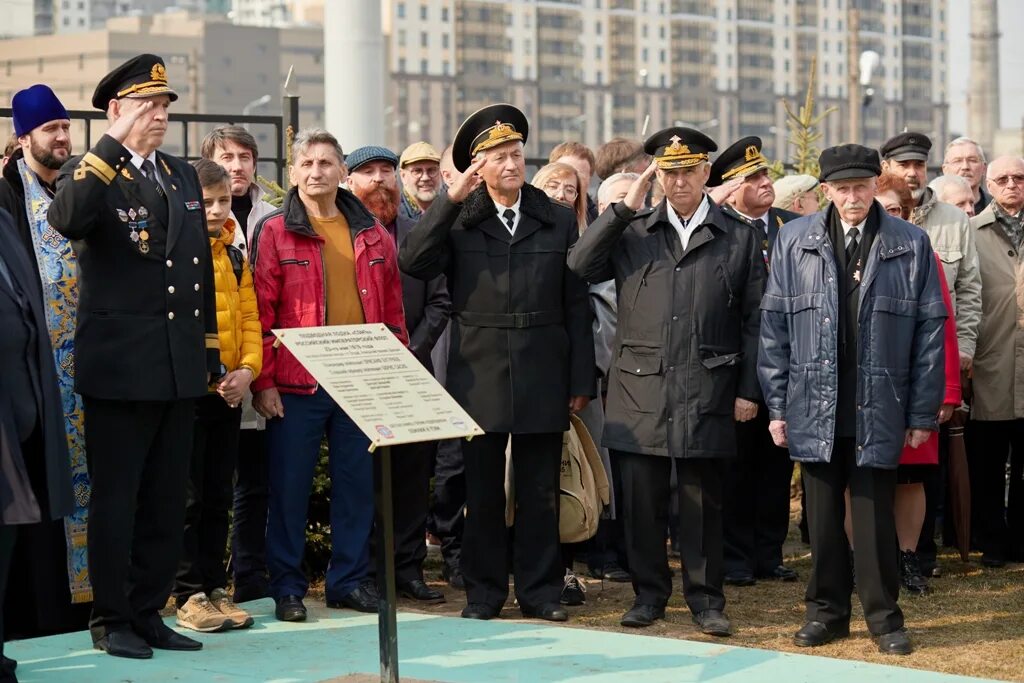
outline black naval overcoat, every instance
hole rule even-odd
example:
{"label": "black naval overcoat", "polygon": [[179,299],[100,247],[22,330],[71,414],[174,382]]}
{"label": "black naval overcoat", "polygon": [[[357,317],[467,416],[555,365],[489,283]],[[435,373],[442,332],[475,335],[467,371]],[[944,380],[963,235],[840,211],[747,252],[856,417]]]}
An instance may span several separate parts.
{"label": "black naval overcoat", "polygon": [[567,250],[579,237],[574,213],[529,184],[521,188],[520,221],[513,237],[499,218],[485,186],[479,186],[460,205],[443,196],[434,201],[405,240],[398,259],[402,271],[423,280],[445,273],[452,301],[451,334],[447,380],[447,389],[485,431],[523,434],[561,432],[569,429],[569,396],[593,396],[595,384],[595,363],[587,283],[566,267]]}

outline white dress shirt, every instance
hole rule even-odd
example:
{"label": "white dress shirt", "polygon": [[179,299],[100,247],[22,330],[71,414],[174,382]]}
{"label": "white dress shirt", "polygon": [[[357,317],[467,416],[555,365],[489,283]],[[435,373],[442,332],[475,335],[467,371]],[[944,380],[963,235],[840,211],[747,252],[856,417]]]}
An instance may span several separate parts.
{"label": "white dress shirt", "polygon": [[158,166],[156,151],[152,151],[145,159],[132,149],[126,147],[132,157],[131,161],[141,174],[142,166],[144,160],[149,160],[153,165],[155,171],[153,180],[159,184],[162,189],[166,190],[166,185]]}
{"label": "white dress shirt", "polygon": [[[509,230],[510,235],[514,235],[516,229],[520,221],[521,213],[520,209],[521,199],[521,191],[515,202],[512,206],[506,206],[495,200],[493,200],[498,217],[504,227]],[[508,227],[504,213],[507,209],[511,209],[514,213],[513,224],[511,228]]]}
{"label": "white dress shirt", "polygon": [[855,225],[848,224],[846,221],[841,219],[841,223],[844,233],[844,248],[849,247],[851,240],[849,233],[851,229],[856,228],[858,231],[858,238],[863,238],[865,225],[866,225],[866,219]]}
{"label": "white dress shirt", "polygon": [[704,221],[709,211],[710,205],[706,193],[702,198],[701,202],[696,210],[689,220],[684,223],[667,199],[663,200],[667,203],[667,212],[669,221],[677,232],[684,252],[687,249],[689,240],[693,233]]}

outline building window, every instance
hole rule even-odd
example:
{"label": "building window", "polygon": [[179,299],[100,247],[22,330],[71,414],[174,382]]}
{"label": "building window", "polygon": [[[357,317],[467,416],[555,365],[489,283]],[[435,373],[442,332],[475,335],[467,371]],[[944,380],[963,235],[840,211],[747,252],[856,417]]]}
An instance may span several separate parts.
{"label": "building window", "polygon": [[421,32],[421,39],[420,43],[421,47],[426,48],[429,46],[429,40],[427,32]]}
{"label": "building window", "polygon": [[399,29],[397,33],[397,42],[398,46],[402,47],[406,47],[406,31],[403,29]]}
{"label": "building window", "polygon": [[446,7],[442,7],[441,12],[441,22],[449,22],[449,9]]}
{"label": "building window", "polygon": [[449,48],[449,34],[445,33],[446,34],[442,34],[442,47],[445,49]]}
{"label": "building window", "polygon": [[603,47],[599,45],[595,47],[595,56],[598,60],[603,58]]}
{"label": "building window", "polygon": [[595,21],[595,32],[598,36],[602,34],[602,23],[601,21],[597,21],[596,23]]}
{"label": "building window", "polygon": [[450,63],[448,60],[444,60],[442,64],[442,71],[445,76],[450,75]]}
{"label": "building window", "polygon": [[420,16],[421,20],[428,20],[428,7],[425,5],[420,5]]}
{"label": "building window", "polygon": [[420,70],[422,74],[426,74],[428,71],[428,60],[422,58],[420,66]]}
{"label": "building window", "polygon": [[396,7],[396,13],[399,18],[405,18],[405,2],[399,2]]}
{"label": "building window", "polygon": [[404,57],[398,59],[398,71],[403,74],[406,70],[406,60]]}

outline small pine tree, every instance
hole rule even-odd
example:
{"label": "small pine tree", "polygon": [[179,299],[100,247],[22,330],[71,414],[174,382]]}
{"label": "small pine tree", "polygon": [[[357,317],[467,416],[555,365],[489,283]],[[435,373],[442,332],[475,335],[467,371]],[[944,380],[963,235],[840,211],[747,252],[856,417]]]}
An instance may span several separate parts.
{"label": "small pine tree", "polygon": [[[832,113],[837,111],[837,107],[830,107],[819,114],[815,113],[816,105],[814,94],[816,82],[816,57],[812,57],[809,79],[804,104],[796,114],[788,101],[783,101],[787,116],[787,125],[790,131],[789,144],[793,149],[792,163],[797,174],[805,174],[818,177],[820,170],[818,160],[820,152],[817,144],[824,135],[818,129],[819,124]],[[778,167],[782,167],[781,163],[776,162]]]}

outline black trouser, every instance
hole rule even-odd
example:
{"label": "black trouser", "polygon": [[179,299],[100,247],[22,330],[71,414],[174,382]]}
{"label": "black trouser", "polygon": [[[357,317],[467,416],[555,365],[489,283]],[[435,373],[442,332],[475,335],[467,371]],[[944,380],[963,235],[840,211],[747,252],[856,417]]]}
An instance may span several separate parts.
{"label": "black trouser", "polygon": [[[623,520],[628,558],[637,604],[665,607],[672,592],[672,577],[667,558],[665,530],[668,526],[672,458],[613,450],[613,457],[618,459],[622,478]],[[710,609],[723,610],[726,603],[722,589],[723,575],[721,461],[701,458],[675,458],[678,486],[680,549],[682,563],[683,592],[688,606],[694,614]]]}
{"label": "black trouser", "polygon": [[459,568],[465,521],[466,493],[466,475],[463,462],[463,440],[438,441],[434,469],[433,501],[431,505],[428,527],[441,541],[441,550],[444,561],[450,571]]}
{"label": "black trouser", "polygon": [[936,566],[938,549],[935,538],[937,517],[942,511],[944,523],[949,517],[949,507],[946,503],[948,487],[946,483],[948,476],[948,453],[949,431],[948,425],[941,425],[939,432],[939,466],[925,468],[923,483],[926,501],[925,514],[917,546],[917,552],[921,562],[922,569],[928,570]]}
{"label": "black trouser", "polygon": [[[559,602],[564,576],[559,542],[558,511],[562,432],[512,435],[513,484],[516,510],[513,557],[516,596],[522,609],[528,610]],[[462,444],[466,474],[467,503],[461,567],[467,588],[467,601],[500,609],[508,596],[509,543],[505,522],[505,452],[509,437],[508,433],[489,433]]]}
{"label": "black trouser", "polygon": [[597,533],[590,541],[590,546],[587,555],[588,566],[592,572],[602,571],[605,566],[615,564],[628,571],[629,564],[627,556],[623,521],[622,500],[618,492],[622,490],[621,470],[614,452],[609,452],[611,471],[608,475],[610,484],[616,493],[614,517],[602,516],[599,522]]}
{"label": "black trouser", "polygon": [[775,446],[768,429],[769,420],[766,407],[760,404],[757,417],[749,422],[737,423],[737,458],[724,464],[723,481],[724,566],[726,572],[747,572],[759,576],[768,575],[782,563],[782,549],[789,527],[789,503],[793,466],[788,450]]}
{"label": "black trouser", "polygon": [[[972,421],[967,433],[969,439],[967,451],[970,471],[972,510],[971,518],[975,543],[982,552],[1001,559],[1009,553],[1016,554],[1024,549],[1024,513],[1024,433],[1024,418],[1005,421]],[[1010,458],[1009,503],[1004,506],[1006,498],[1006,457]]]}
{"label": "black trouser", "polygon": [[243,429],[240,433],[233,502],[231,546],[231,565],[236,593],[242,587],[255,587],[257,593],[265,594],[268,589],[269,581],[266,564],[266,536],[269,499],[268,464],[268,454],[265,430]]}
{"label": "black trouser", "polygon": [[192,595],[204,591],[208,596],[213,589],[227,587],[225,555],[233,490],[232,481],[238,454],[241,408],[229,406],[221,396],[216,394],[203,397],[196,402],[196,416],[188,482],[186,486],[186,508],[182,552],[173,593],[178,607],[184,605]]}
{"label": "black trouser", "polygon": [[830,463],[802,463],[807,503],[807,512],[812,555],[812,570],[805,596],[807,621],[818,621],[835,628],[849,624],[853,578],[850,569],[850,551],[844,529],[846,487],[850,489],[856,587],[870,632],[875,635],[888,633],[903,627],[903,615],[897,603],[899,591],[898,548],[893,510],[897,471],[857,466],[853,438],[836,438]]}
{"label": "black trouser", "polygon": [[[392,447],[392,475],[391,480],[395,551],[394,557],[396,583],[401,584],[423,579],[423,564],[426,557],[425,531],[429,502],[430,475],[437,442],[422,442]],[[371,537],[369,575],[376,576],[377,562],[376,557],[379,528]],[[379,459],[374,458],[374,473],[375,481],[380,475]]]}
{"label": "black trouser", "polygon": [[170,401],[121,401],[84,397],[87,459],[92,488],[89,510],[88,540],[90,576],[95,594],[89,628],[95,641],[110,632],[134,627],[143,629],[159,617],[158,613],[167,603],[179,561],[185,512],[185,493],[195,418],[195,400],[189,399]]}
{"label": "black trouser", "polygon": [[[5,634],[4,628],[3,607],[5,598],[9,572],[13,555],[15,542],[17,535],[17,526],[0,524],[0,660],[3,656],[3,646]],[[0,683],[16,680],[13,673],[0,665]]]}

